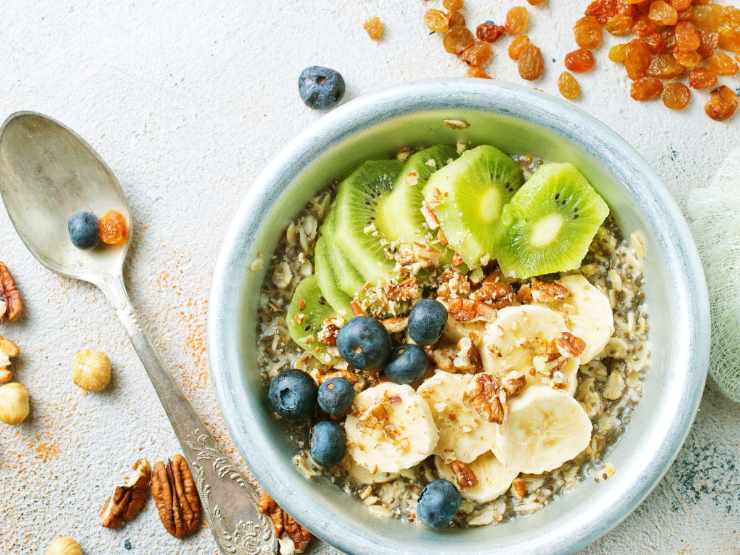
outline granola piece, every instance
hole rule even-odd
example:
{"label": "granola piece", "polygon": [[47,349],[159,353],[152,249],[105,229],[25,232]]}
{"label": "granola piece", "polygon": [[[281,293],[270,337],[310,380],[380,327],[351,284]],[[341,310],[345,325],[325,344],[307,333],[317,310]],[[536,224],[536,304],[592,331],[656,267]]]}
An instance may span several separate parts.
{"label": "granola piece", "polygon": [[131,471],[124,476],[123,484],[115,488],[113,495],[106,500],[98,515],[103,527],[117,529],[122,527],[137,516],[145,506],[149,496],[149,487],[151,476],[150,465],[146,459],[139,459],[134,464]]}
{"label": "granola piece", "polygon": [[455,474],[457,484],[461,490],[474,487],[478,484],[478,479],[469,465],[459,460],[455,460],[450,463],[451,468]]}
{"label": "granola piece", "polygon": [[281,553],[284,541],[289,539],[293,545],[294,553],[303,553],[311,542],[313,537],[311,533],[286,512],[264,491],[259,498],[258,510],[269,517],[272,521],[276,536],[279,540],[281,544]]}
{"label": "granola piece", "polygon": [[473,388],[465,392],[464,399],[472,405],[479,414],[485,417],[491,422],[502,424],[504,415],[504,408],[498,395],[499,387],[498,381],[494,376],[484,373],[476,375]]}
{"label": "granola piece", "polygon": [[177,454],[166,463],[158,461],[154,466],[151,482],[151,493],[157,507],[162,524],[170,534],[180,539],[192,534],[200,528],[201,514],[201,505],[191,471],[185,458],[181,454]]}
{"label": "granola piece", "polygon": [[9,321],[16,321],[22,316],[23,310],[23,302],[19,291],[17,288],[14,278],[5,264],[0,261],[0,321],[6,319]]}

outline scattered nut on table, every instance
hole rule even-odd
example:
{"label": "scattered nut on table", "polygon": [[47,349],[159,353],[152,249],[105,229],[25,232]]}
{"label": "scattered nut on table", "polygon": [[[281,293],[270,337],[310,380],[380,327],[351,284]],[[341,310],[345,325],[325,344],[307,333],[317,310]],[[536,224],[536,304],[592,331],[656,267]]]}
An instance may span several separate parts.
{"label": "scattered nut on table", "polygon": [[167,462],[159,461],[154,465],[151,483],[151,494],[156,504],[162,524],[169,533],[180,539],[192,534],[200,528],[201,512],[201,505],[191,471],[185,458],[178,453]]}
{"label": "scattered nut on table", "polygon": [[48,546],[45,552],[45,555],[83,555],[83,552],[79,543],[70,537],[58,537]]}
{"label": "scattered nut on table", "polygon": [[108,356],[102,352],[89,349],[84,349],[75,354],[72,366],[72,379],[75,384],[86,391],[97,392],[103,391],[109,385],[111,378],[111,362]]}
{"label": "scattered nut on table", "polygon": [[124,476],[123,485],[115,488],[113,495],[106,500],[99,514],[102,525],[107,528],[121,528],[128,522],[135,518],[144,507],[149,497],[149,488],[151,476],[151,469],[149,463],[146,459],[139,459],[133,464],[132,469]]}
{"label": "scattered nut on table", "polygon": [[18,357],[20,354],[20,348],[12,341],[0,336],[0,385],[11,381],[13,377],[13,373],[9,368],[11,364],[11,359]]}
{"label": "scattered nut on table", "polygon": [[8,383],[0,387],[0,421],[10,425],[17,425],[25,421],[29,414],[30,410],[30,402],[28,390],[23,384],[17,383]]}
{"label": "scattered nut on table", "polygon": [[13,277],[5,264],[0,261],[0,321],[4,320],[13,321],[17,320],[22,316],[23,310],[23,304],[20,293],[17,288]]}
{"label": "scattered nut on table", "polygon": [[286,555],[292,553],[303,553],[307,548],[311,542],[313,537],[310,531],[302,526],[290,515],[281,508],[267,493],[263,492],[260,498],[258,507],[259,511],[269,516],[272,521],[276,536],[280,543],[280,551],[281,555]]}

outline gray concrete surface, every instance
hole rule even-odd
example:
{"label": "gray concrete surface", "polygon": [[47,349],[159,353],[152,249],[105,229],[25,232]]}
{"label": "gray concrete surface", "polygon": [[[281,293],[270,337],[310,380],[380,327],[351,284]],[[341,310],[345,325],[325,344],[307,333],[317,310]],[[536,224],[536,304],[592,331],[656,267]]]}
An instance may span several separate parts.
{"label": "gray concrete surface", "polygon": [[[224,0],[220,2],[5,0],[0,25],[0,116],[25,108],[54,115],[79,132],[106,158],[129,194],[137,229],[127,274],[133,299],[166,361],[190,399],[233,454],[208,376],[205,348],[207,298],[214,260],[225,228],[257,173],[288,139],[321,116],[304,108],[297,95],[296,78],[304,65],[331,65],[342,72],[348,84],[347,98],[417,79],[463,75],[466,68],[442,50],[437,37],[428,35],[420,20],[425,9],[437,2],[387,0],[299,2]],[[165,534],[150,502],[145,513],[120,532],[100,528],[96,512],[124,469],[138,457],[161,458],[177,452],[177,443],[140,365],[105,300],[94,288],[58,277],[41,268],[24,249],[3,211],[0,215],[0,257],[13,269],[28,306],[22,324],[0,324],[0,333],[16,340],[24,351],[16,377],[31,389],[32,418],[19,428],[0,427],[0,553],[40,553],[56,534],[75,535],[89,554],[139,553],[143,554],[216,553],[207,529],[183,543]],[[678,460],[649,499],[618,528],[585,551],[590,554],[681,553],[738,553],[740,513],[740,409],[708,388],[698,419]],[[614,128],[639,149],[681,203],[689,189],[705,183],[733,144],[740,142],[740,117],[721,125],[703,115],[704,95],[697,95],[686,113],[670,113],[657,103],[638,104],[628,99],[628,82],[607,60],[605,47],[597,55],[599,71],[580,78],[586,97],[578,104]],[[562,56],[573,47],[571,28],[582,6],[574,0],[550,0],[551,8],[533,11],[532,39],[543,49],[547,62],[547,77],[534,85],[554,94]],[[109,352],[115,367],[114,385],[102,395],[84,394],[71,383],[69,364],[73,354],[85,345]],[[468,20],[501,19],[510,3],[469,0]],[[363,19],[377,14],[387,23],[387,37],[380,45],[370,42],[361,27]],[[502,44],[490,69],[498,79],[520,82]],[[313,553],[336,553],[321,544]]]}

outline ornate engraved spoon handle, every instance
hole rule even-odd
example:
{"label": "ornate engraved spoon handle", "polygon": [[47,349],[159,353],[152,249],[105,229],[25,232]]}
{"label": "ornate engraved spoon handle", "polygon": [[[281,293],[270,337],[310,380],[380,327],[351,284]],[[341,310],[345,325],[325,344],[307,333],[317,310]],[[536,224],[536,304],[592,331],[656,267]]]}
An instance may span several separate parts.
{"label": "ornate engraved spoon handle", "polygon": [[204,511],[217,544],[223,553],[239,555],[273,555],[279,551],[271,520],[257,510],[258,498],[256,490],[241,474],[236,467],[217,446],[214,440],[169,373],[165,371],[156,353],[137,321],[134,309],[130,302],[122,277],[110,277],[98,285],[113,305],[150,379],[183,449],[183,453],[191,468],[200,496]]}

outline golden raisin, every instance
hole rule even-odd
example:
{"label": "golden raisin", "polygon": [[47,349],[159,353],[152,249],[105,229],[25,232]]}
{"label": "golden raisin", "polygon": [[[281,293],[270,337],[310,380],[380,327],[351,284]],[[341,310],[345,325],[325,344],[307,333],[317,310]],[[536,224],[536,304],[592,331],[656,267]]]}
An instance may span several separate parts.
{"label": "golden raisin", "polygon": [[584,16],[577,21],[574,27],[574,34],[576,42],[581,48],[598,48],[602,43],[603,37],[602,26],[594,16]]}
{"label": "golden raisin", "polygon": [[738,64],[728,55],[723,52],[714,52],[708,59],[708,67],[718,75],[735,75],[738,71]]}
{"label": "golden raisin", "polygon": [[712,55],[719,44],[719,34],[715,32],[699,29],[699,33],[701,38],[701,44],[697,51],[703,58],[707,58]]}
{"label": "golden raisin", "polygon": [[447,10],[452,11],[459,11],[463,9],[464,5],[464,0],[443,0],[443,5]]}
{"label": "golden raisin", "polygon": [[660,54],[652,57],[647,71],[647,75],[664,79],[672,79],[680,76],[684,74],[685,70],[684,66],[678,63],[672,54]]}
{"label": "golden raisin", "polygon": [[626,43],[621,43],[615,45],[610,48],[608,55],[609,59],[613,62],[618,63],[624,63],[625,59],[626,51],[627,47]]}
{"label": "golden raisin", "polygon": [[471,31],[465,27],[461,27],[457,26],[450,29],[445,35],[443,41],[444,48],[450,53],[457,55],[461,54],[465,50],[474,44],[474,39]]}
{"label": "golden raisin", "polygon": [[505,27],[507,32],[511,35],[518,35],[526,32],[528,27],[529,19],[529,15],[527,9],[521,6],[517,6],[510,9],[506,14]]}
{"label": "golden raisin", "polygon": [[519,35],[512,40],[508,48],[508,54],[511,59],[517,61],[521,54],[524,50],[530,43],[529,38],[525,35]]}
{"label": "golden raisin", "polygon": [[698,49],[701,44],[701,36],[695,26],[691,22],[685,21],[681,21],[676,25],[675,30],[676,47],[682,51],[693,51]]}
{"label": "golden raisin", "polygon": [[461,59],[469,65],[474,66],[482,67],[488,64],[492,57],[492,48],[489,43],[482,41],[475,41],[475,43],[461,53]]}
{"label": "golden raisin", "polygon": [[471,66],[468,70],[467,75],[471,77],[487,79],[491,79],[491,77],[483,68],[475,66]]}
{"label": "golden raisin", "polygon": [[518,65],[518,71],[521,78],[527,80],[535,80],[541,77],[544,71],[544,60],[540,49],[531,43],[523,50],[517,61]]}
{"label": "golden raisin", "polygon": [[125,243],[128,237],[128,227],[126,219],[120,212],[113,210],[109,210],[98,220],[99,228],[99,236],[102,243],[109,245],[119,245]]}
{"label": "golden raisin", "polygon": [[436,9],[429,9],[424,15],[424,23],[431,32],[440,33],[446,33],[449,28],[449,23],[448,16],[443,11]]}
{"label": "golden raisin", "polygon": [[709,101],[705,104],[705,113],[711,118],[718,121],[722,121],[731,118],[737,110],[738,104],[737,94],[733,90],[726,86],[722,85],[711,92]]}
{"label": "golden raisin", "polygon": [[679,12],[686,10],[691,6],[692,0],[671,0],[671,5]]}
{"label": "golden raisin", "polygon": [[660,79],[652,77],[642,77],[632,83],[630,95],[634,100],[641,101],[653,100],[659,97],[663,88],[662,82]]}
{"label": "golden raisin", "polygon": [[577,99],[581,93],[581,88],[576,78],[569,72],[563,71],[560,75],[558,81],[558,87],[559,91],[564,98],[571,100]]}
{"label": "golden raisin", "polygon": [[634,33],[641,37],[643,37],[657,32],[658,28],[646,15],[638,17],[633,26]]}
{"label": "golden raisin", "polygon": [[677,11],[674,7],[663,0],[654,0],[650,5],[648,16],[651,21],[659,25],[668,26],[672,26],[676,24],[678,20],[678,15]]}
{"label": "golden raisin", "polygon": [[630,79],[635,80],[645,76],[652,57],[650,50],[640,39],[634,39],[627,44],[624,64],[628,75]]}
{"label": "golden raisin", "polygon": [[565,56],[565,65],[567,69],[576,72],[583,72],[590,71],[595,66],[595,60],[593,55],[590,50],[581,48],[571,52]]}
{"label": "golden raisin", "polygon": [[606,31],[615,36],[622,36],[631,34],[632,30],[633,20],[631,16],[618,14],[610,18],[609,19],[606,24]]}
{"label": "golden raisin", "polygon": [[689,72],[688,77],[689,85],[695,89],[708,89],[714,87],[717,83],[717,76],[715,72],[708,68],[695,68]]}
{"label": "golden raisin", "polygon": [[674,56],[677,61],[686,68],[691,69],[696,68],[701,63],[702,59],[701,55],[697,51],[683,52],[678,50],[674,52]]}
{"label": "golden raisin", "polygon": [[541,6],[546,4],[547,2],[547,0],[527,0],[530,5],[537,6]]}
{"label": "golden raisin", "polygon": [[376,41],[381,40],[384,34],[384,25],[380,19],[381,18],[377,17],[372,17],[366,20],[363,25],[364,28],[371,40]]}
{"label": "golden raisin", "polygon": [[740,54],[740,26],[733,29],[721,29],[719,33],[719,47],[737,54]]}
{"label": "golden raisin", "polygon": [[594,16],[601,24],[605,24],[609,18],[617,14],[618,10],[618,5],[617,0],[593,0],[586,9],[585,14],[589,16]]}
{"label": "golden raisin", "polygon": [[724,12],[721,6],[714,4],[709,4],[705,5],[696,5],[692,6],[692,20],[700,28],[711,31],[717,31],[720,27],[724,19]]}
{"label": "golden raisin", "polygon": [[464,17],[461,12],[450,12],[446,15],[448,15],[448,25],[450,30],[456,27],[465,27],[466,22]]}
{"label": "golden raisin", "polygon": [[691,93],[689,88],[681,82],[671,82],[665,86],[662,95],[662,100],[665,106],[673,110],[682,110],[689,104],[691,97]]}
{"label": "golden raisin", "polygon": [[476,35],[478,39],[490,43],[492,43],[499,39],[507,30],[504,26],[497,25],[492,21],[487,21],[477,26],[476,31]]}

